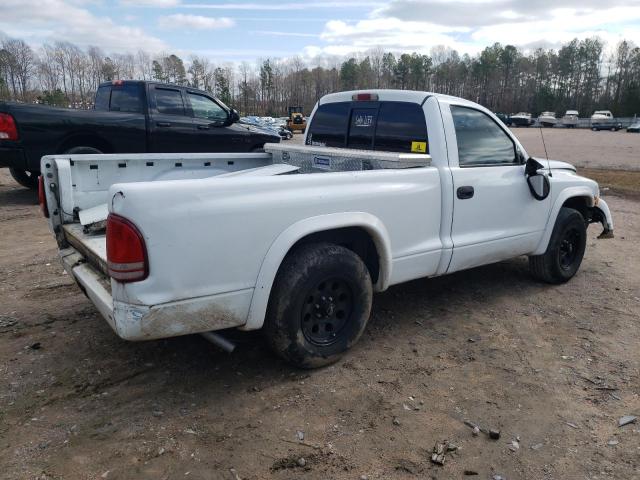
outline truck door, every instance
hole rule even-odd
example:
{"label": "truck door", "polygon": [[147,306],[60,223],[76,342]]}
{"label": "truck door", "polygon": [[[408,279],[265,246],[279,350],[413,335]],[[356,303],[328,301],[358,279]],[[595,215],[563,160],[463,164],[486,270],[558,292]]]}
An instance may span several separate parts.
{"label": "truck door", "polygon": [[187,97],[193,116],[196,138],[190,151],[197,152],[241,152],[249,150],[250,135],[246,128],[234,124],[228,125],[229,111],[224,108],[213,99],[198,92],[186,91]]}
{"label": "truck door", "polygon": [[467,106],[449,105],[456,141],[447,141],[453,184],[454,203],[452,228],[453,254],[448,272],[456,271],[529,253],[535,249],[542,236],[551,209],[551,195],[542,201],[536,200],[531,194],[525,179],[523,158],[512,138],[486,113]]}
{"label": "truck door", "polygon": [[158,153],[170,153],[193,152],[194,132],[195,130],[191,116],[187,115],[187,111],[181,89],[175,87],[159,85],[149,85],[150,136],[151,152]]}

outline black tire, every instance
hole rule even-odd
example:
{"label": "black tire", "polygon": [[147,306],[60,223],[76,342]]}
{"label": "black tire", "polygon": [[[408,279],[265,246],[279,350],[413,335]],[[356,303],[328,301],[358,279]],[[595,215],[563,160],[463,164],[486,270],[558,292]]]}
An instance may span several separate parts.
{"label": "black tire", "polygon": [[281,357],[299,368],[316,368],[333,363],[360,338],[369,319],[372,301],[372,284],[368,269],[359,256],[345,247],[327,243],[314,243],[301,246],[287,256],[280,267],[271,294],[264,329],[268,344]]}
{"label": "black tire", "polygon": [[102,154],[103,152],[93,147],[85,146],[78,146],[69,149],[62,153],[71,155],[76,154]]}
{"label": "black tire", "polygon": [[17,168],[12,167],[9,169],[11,175],[16,182],[25,187],[34,190],[38,188],[38,179],[39,173],[25,170]]}
{"label": "black tire", "polygon": [[536,279],[553,284],[565,283],[572,278],[578,270],[584,255],[586,244],[586,225],[583,216],[575,209],[563,207],[559,212],[546,252],[541,255],[528,257],[531,273]]}

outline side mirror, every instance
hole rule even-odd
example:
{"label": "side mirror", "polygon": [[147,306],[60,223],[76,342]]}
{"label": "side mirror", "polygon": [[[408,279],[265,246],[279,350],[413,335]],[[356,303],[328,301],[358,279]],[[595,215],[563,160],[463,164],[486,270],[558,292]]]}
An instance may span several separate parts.
{"label": "side mirror", "polygon": [[229,120],[230,124],[238,122],[240,120],[240,116],[237,110],[235,109],[231,109]]}
{"label": "side mirror", "polygon": [[544,166],[532,158],[529,158],[526,163],[525,168],[525,174],[528,186],[531,193],[535,199],[541,201],[547,198],[550,192],[550,183],[547,175],[541,170],[544,170]]}

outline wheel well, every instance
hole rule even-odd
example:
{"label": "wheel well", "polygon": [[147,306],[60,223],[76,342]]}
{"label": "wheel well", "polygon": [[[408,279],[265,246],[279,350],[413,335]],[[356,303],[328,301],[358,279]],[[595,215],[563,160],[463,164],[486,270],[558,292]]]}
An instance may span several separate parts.
{"label": "wheel well", "polygon": [[113,150],[108,142],[97,136],[89,134],[78,134],[67,138],[61,143],[57,150],[57,153],[63,153],[72,148],[80,146],[96,148],[97,149],[104,153],[113,153]]}
{"label": "wheel well", "polygon": [[581,196],[583,197],[573,197],[568,199],[563,203],[562,207],[572,208],[580,212],[584,219],[588,222],[591,216],[590,203],[590,199],[587,197]]}
{"label": "wheel well", "polygon": [[309,234],[297,241],[291,248],[287,254],[288,255],[300,246],[305,244],[322,242],[331,243],[345,247],[357,254],[367,266],[374,286],[378,280],[380,272],[380,268],[379,255],[375,244],[369,232],[362,228],[358,227],[346,227]]}

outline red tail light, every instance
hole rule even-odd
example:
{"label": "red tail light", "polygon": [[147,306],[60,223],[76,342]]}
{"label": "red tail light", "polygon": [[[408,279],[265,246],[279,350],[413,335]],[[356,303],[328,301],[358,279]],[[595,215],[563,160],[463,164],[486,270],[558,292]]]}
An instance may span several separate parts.
{"label": "red tail light", "polygon": [[374,93],[357,93],[352,95],[352,101],[377,101],[378,99],[378,95]]}
{"label": "red tail light", "polygon": [[115,214],[109,214],[106,227],[107,266],[109,275],[114,279],[124,283],[144,280],[148,275],[148,266],[146,250],[144,239],[135,225],[128,220]]}
{"label": "red tail light", "polygon": [[38,199],[42,214],[47,218],[49,218],[49,214],[44,185],[44,179],[41,174],[38,178]]}
{"label": "red tail light", "polygon": [[13,117],[9,114],[4,113],[0,113],[0,140],[8,140],[17,141],[19,137],[18,136],[17,128]]}

